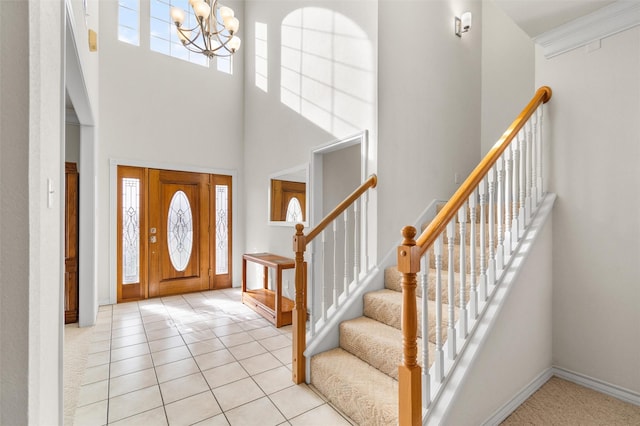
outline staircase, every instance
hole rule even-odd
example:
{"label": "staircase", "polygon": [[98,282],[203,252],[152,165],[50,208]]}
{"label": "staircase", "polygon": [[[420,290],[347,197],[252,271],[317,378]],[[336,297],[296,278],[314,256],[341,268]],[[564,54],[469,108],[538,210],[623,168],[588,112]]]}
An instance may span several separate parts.
{"label": "staircase", "polygon": [[[342,322],[340,326],[340,347],[316,355],[311,358],[311,383],[334,405],[359,425],[386,425],[398,423],[398,367],[402,358],[401,310],[402,306],[401,275],[395,266],[386,269],[384,274],[385,288],[364,294],[364,315],[358,318]],[[435,284],[436,276],[434,256],[430,256],[428,303],[429,325],[427,342],[429,365],[433,362],[436,341],[435,318]],[[459,262],[449,262],[445,255],[442,268],[442,299],[443,303],[442,340],[446,340],[448,318],[447,269],[450,263],[459,266]],[[425,345],[418,324],[418,362],[422,366],[422,353]],[[455,304],[459,303],[459,268],[455,268]],[[422,290],[418,285],[418,319],[422,317]],[[455,240],[454,254],[458,259],[460,251],[460,241],[458,236]],[[465,301],[469,298],[470,275],[467,275]],[[458,308],[454,308],[454,321],[457,317]],[[467,239],[466,254],[470,252]]]}

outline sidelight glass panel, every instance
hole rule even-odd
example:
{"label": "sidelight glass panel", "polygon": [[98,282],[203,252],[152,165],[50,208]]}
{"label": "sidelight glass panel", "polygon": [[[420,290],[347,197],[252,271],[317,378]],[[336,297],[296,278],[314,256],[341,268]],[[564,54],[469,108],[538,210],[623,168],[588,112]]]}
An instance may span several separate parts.
{"label": "sidelight glass panel", "polygon": [[191,255],[193,243],[193,224],[191,207],[188,199],[185,193],[179,190],[175,192],[171,200],[168,213],[167,234],[167,242],[170,259],[174,268],[178,271],[184,271],[188,265]]}
{"label": "sidelight glass panel", "polygon": [[122,178],[122,248],[123,275],[122,280],[122,284],[131,284],[138,283],[140,279],[140,196],[140,180],[136,178]]}
{"label": "sidelight glass panel", "polygon": [[215,189],[216,197],[216,254],[216,275],[228,274],[228,265],[229,261],[228,256],[228,249],[229,245],[228,236],[228,192],[229,188],[228,185],[216,185]]}

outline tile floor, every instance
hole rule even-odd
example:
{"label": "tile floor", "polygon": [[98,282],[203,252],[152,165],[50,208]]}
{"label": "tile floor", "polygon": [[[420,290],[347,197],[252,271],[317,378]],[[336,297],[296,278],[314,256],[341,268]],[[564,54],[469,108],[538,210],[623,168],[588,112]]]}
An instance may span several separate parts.
{"label": "tile floor", "polygon": [[307,385],[294,385],[291,379],[291,326],[278,329],[241,303],[239,288],[167,297],[101,307],[88,352],[87,366],[79,393],[74,422],[75,426],[112,425],[261,425],[350,425],[348,421]]}

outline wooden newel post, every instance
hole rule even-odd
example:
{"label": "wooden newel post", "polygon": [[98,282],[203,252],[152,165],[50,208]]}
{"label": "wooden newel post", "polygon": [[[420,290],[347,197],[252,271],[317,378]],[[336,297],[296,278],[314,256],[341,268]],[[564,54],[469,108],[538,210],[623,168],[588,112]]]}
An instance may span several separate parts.
{"label": "wooden newel post", "polygon": [[418,319],[416,294],[417,282],[417,274],[420,270],[420,257],[415,243],[416,228],[409,226],[402,228],[403,241],[402,245],[398,247],[398,269],[402,276],[401,286],[403,299],[401,325],[402,332],[403,358],[399,368],[399,426],[418,425],[422,424],[422,408],[421,369],[417,362],[417,337]]}
{"label": "wooden newel post", "polygon": [[292,345],[292,378],[294,383],[299,384],[305,381],[306,364],[304,354],[306,346],[306,266],[304,259],[304,253],[306,249],[306,238],[303,232],[304,226],[300,224],[295,225],[296,233],[293,239],[293,249],[295,253],[295,303],[293,312],[292,325],[293,340]]}

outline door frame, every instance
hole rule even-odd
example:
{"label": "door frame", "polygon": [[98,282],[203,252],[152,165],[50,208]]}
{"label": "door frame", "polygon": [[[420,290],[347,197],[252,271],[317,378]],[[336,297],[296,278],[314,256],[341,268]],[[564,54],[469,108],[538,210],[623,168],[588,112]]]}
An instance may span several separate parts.
{"label": "door frame", "polygon": [[[233,206],[232,213],[232,235],[235,240],[231,247],[232,272],[241,270],[240,260],[236,259],[235,253],[240,253],[239,234],[237,227],[238,222],[237,217],[241,203],[238,196],[238,171],[230,169],[210,168],[190,166],[180,164],[130,160],[124,159],[110,159],[109,172],[109,223],[109,251],[110,255],[109,270],[109,299],[106,304],[117,304],[117,264],[118,260],[117,251],[117,185],[117,172],[118,166],[127,166],[187,172],[203,173],[217,175],[224,175],[231,176],[232,181],[231,194]],[[232,276],[232,286],[237,287],[239,282]]]}

